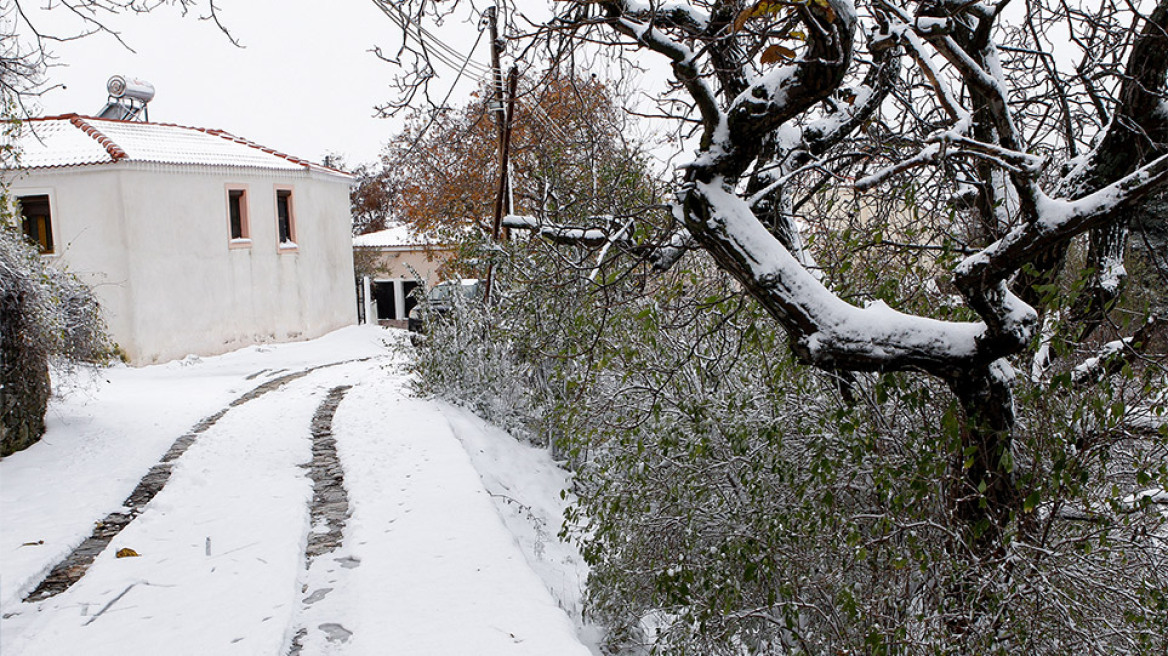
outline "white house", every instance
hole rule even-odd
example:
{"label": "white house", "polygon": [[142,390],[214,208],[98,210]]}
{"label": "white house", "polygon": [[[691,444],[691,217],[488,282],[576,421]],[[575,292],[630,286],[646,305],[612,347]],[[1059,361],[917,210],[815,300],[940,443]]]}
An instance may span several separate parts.
{"label": "white house", "polygon": [[439,268],[454,256],[456,248],[416,233],[406,224],[398,224],[384,230],[356,236],[352,241],[357,270],[363,281],[363,313],[368,321],[404,327],[407,315],[417,302],[412,293],[419,281],[428,288],[439,282]]}
{"label": "white house", "polygon": [[3,171],[11,196],[19,201],[25,233],[40,243],[44,257],[57,261],[91,285],[101,303],[112,337],[132,364],[147,364],[195,354],[213,355],[249,344],[312,338],[355,321],[349,203],[350,175],[278,152],[219,130],[66,115],[25,121],[19,134],[20,169]]}

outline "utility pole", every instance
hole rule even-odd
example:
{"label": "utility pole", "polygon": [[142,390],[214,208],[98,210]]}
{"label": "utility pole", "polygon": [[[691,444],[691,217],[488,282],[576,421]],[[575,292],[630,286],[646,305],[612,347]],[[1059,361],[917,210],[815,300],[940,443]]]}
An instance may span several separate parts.
{"label": "utility pole", "polygon": [[[508,87],[508,103],[506,109],[506,118],[503,135],[499,184],[495,204],[492,237],[497,242],[500,238],[507,239],[506,233],[502,226],[502,217],[512,212],[509,167],[510,147],[513,125],[514,109],[518,78],[518,67],[512,66],[509,72]],[[484,296],[485,303],[489,304],[493,277],[493,264],[488,267]]]}
{"label": "utility pole", "polygon": [[[507,191],[502,210],[502,216],[512,212],[510,190],[510,181],[507,174],[509,153],[508,145],[509,127],[511,125],[514,102],[514,81],[509,92],[504,89],[504,79],[501,67],[501,57],[503,45],[498,32],[498,11],[496,5],[486,8],[484,16],[490,31],[491,56],[493,84],[493,98],[489,107],[495,113],[498,142],[498,162],[500,174],[500,186],[505,187]],[[501,230],[501,217],[497,210],[493,227],[493,236],[496,240],[500,238]],[[516,75],[513,66],[511,75]]]}
{"label": "utility pole", "polygon": [[[484,13],[484,18],[487,22],[489,30],[493,79],[493,100],[489,108],[496,113],[496,121],[498,140],[498,157],[499,179],[492,226],[492,239],[497,242],[504,237],[502,222],[503,217],[512,212],[509,173],[509,147],[518,73],[516,67],[512,67],[509,77],[509,93],[505,93],[500,60],[503,44],[498,31],[498,6],[490,6]],[[493,280],[493,265],[489,265],[485,281],[484,300],[489,305]]]}
{"label": "utility pole", "polygon": [[506,230],[501,227],[502,217],[512,212],[511,184],[509,163],[511,138],[512,137],[515,102],[517,91],[518,71],[516,66],[512,66],[509,72],[507,101],[501,147],[500,164],[500,173],[493,228],[493,236],[497,241],[501,236],[506,239]]}
{"label": "utility pole", "polygon": [[503,45],[498,33],[498,11],[497,6],[489,6],[484,13],[484,17],[488,24],[490,40],[492,74],[493,80],[493,99],[489,108],[495,113],[498,141],[498,158],[501,166],[504,156],[503,147],[505,136],[506,111],[504,97],[504,80],[500,62]]}

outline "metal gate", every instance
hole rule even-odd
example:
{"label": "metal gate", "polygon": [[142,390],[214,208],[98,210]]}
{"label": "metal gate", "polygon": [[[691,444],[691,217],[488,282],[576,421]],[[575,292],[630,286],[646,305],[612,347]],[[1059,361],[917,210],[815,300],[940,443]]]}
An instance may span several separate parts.
{"label": "metal gate", "polygon": [[355,280],[357,305],[358,325],[367,323],[367,319],[365,315],[365,296],[363,278],[357,277]]}

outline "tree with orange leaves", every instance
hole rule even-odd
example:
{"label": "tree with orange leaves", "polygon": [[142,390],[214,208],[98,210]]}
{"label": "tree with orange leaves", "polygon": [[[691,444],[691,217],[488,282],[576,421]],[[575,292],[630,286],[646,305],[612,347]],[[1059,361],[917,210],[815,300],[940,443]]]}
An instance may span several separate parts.
{"label": "tree with orange leaves", "polygon": [[[598,80],[549,75],[531,88],[521,86],[516,99],[511,140],[511,175],[514,213],[540,216],[556,223],[581,223],[598,216],[612,216],[652,205],[657,195],[642,142],[626,137],[626,117],[612,89]],[[488,232],[498,187],[499,165],[495,115],[480,92],[464,107],[432,113],[416,112],[408,118],[406,128],[388,144],[382,157],[383,174],[377,182],[395,188],[395,218],[412,224],[420,232],[439,233],[477,228]]]}

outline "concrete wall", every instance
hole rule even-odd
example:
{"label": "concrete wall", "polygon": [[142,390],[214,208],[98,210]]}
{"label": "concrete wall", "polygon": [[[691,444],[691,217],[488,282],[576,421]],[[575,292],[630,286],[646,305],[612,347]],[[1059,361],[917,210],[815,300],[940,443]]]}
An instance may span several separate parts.
{"label": "concrete wall", "polygon": [[[166,166],[125,162],[117,164],[32,171],[14,178],[11,190],[13,196],[46,193],[50,198],[57,254],[50,256],[92,285],[103,307],[113,337],[134,364],[148,364],[195,354],[213,355],[254,343],[307,339],[355,322],[348,188],[349,179],[328,173],[197,166]],[[251,242],[231,242],[227,195],[228,186],[246,188]],[[276,188],[291,189],[296,238],[294,249],[277,245]]]}

